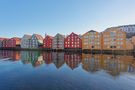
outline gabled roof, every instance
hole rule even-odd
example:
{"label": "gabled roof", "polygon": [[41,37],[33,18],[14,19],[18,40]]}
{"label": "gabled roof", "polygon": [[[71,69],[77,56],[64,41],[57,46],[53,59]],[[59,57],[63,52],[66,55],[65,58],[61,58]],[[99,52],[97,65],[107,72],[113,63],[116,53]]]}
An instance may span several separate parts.
{"label": "gabled roof", "polygon": [[10,38],[5,38],[1,41],[8,41],[9,39]]}
{"label": "gabled roof", "polygon": [[18,40],[20,40],[22,39],[18,37],[14,37],[10,39]]}
{"label": "gabled roof", "polygon": [[54,36],[57,37],[59,36],[64,38],[65,36],[59,33],[58,33]]}
{"label": "gabled roof", "polygon": [[73,34],[77,35],[77,34],[73,32],[69,35]]}
{"label": "gabled roof", "polygon": [[94,32],[98,32],[94,30],[91,30],[87,32],[82,35],[83,36],[88,33]]}
{"label": "gabled roof", "polygon": [[43,40],[43,37],[41,35],[37,34],[32,34],[36,36],[35,37],[39,40]]}
{"label": "gabled roof", "polygon": [[121,30],[123,29],[115,27],[110,27],[112,28],[108,28],[104,31],[101,33],[107,32],[114,31],[114,30],[122,32],[125,32]]}
{"label": "gabled roof", "polygon": [[71,34],[67,36],[67,37],[73,34],[77,36],[79,36],[79,35],[73,32]]}
{"label": "gabled roof", "polygon": [[2,41],[7,38],[0,38],[0,41]]}
{"label": "gabled roof", "polygon": [[45,38],[48,37],[52,39],[53,37],[49,35],[46,35]]}
{"label": "gabled roof", "polygon": [[91,31],[87,31],[90,32],[97,32],[94,30],[89,30]]}
{"label": "gabled roof", "polygon": [[25,37],[29,39],[30,39],[32,35],[25,34],[23,37]]}

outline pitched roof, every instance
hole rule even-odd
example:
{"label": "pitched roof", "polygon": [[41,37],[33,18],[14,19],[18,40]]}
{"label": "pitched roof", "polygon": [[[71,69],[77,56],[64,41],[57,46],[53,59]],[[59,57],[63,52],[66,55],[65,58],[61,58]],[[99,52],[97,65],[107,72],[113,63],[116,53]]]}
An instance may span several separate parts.
{"label": "pitched roof", "polygon": [[69,35],[73,34],[79,36],[75,33],[73,32]]}
{"label": "pitched roof", "polygon": [[1,41],[8,41],[9,39],[10,38],[5,38]]}
{"label": "pitched roof", "polygon": [[49,35],[46,35],[45,38],[48,37],[52,39],[53,37]]}
{"label": "pitched roof", "polygon": [[98,32],[94,30],[91,30],[87,32],[82,35],[83,36],[88,33],[94,32]]}
{"label": "pitched roof", "polygon": [[59,36],[60,37],[65,37],[65,36],[59,33],[58,33],[54,36],[57,37]]}
{"label": "pitched roof", "polygon": [[7,38],[0,38],[0,41],[2,41]]}
{"label": "pitched roof", "polygon": [[23,37],[25,37],[29,39],[30,39],[32,35],[25,34]]}
{"label": "pitched roof", "polygon": [[125,32],[121,30],[123,29],[121,29],[116,27],[110,27],[112,28],[107,28],[104,32],[103,30],[103,34],[105,32],[113,31],[114,30],[122,32]]}
{"label": "pitched roof", "polygon": [[43,40],[43,37],[41,35],[37,34],[32,34],[36,36],[35,37],[39,40]]}
{"label": "pitched roof", "polygon": [[87,31],[90,32],[97,32],[94,30],[89,30],[91,31]]}
{"label": "pitched roof", "polygon": [[20,40],[22,39],[18,37],[14,37],[10,39]]}

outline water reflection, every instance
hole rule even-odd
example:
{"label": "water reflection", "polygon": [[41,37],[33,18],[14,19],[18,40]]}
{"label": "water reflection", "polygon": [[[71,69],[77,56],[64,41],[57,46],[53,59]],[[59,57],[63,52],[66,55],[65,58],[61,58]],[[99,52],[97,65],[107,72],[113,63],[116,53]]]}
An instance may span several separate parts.
{"label": "water reflection", "polygon": [[20,52],[18,51],[15,52],[11,51],[0,51],[0,58],[8,58],[12,60],[12,61],[16,61],[20,60]]}
{"label": "water reflection", "polygon": [[58,70],[61,66],[62,67],[63,64],[65,63],[64,58],[64,53],[62,52],[57,53],[59,52],[53,52],[52,55],[52,60]]}
{"label": "water reflection", "polygon": [[128,72],[130,73],[134,73],[135,71],[135,63],[134,58],[133,56],[119,55],[114,55],[96,54],[95,55],[80,53],[73,53],[55,52],[46,52],[28,51],[20,51],[22,52],[16,51],[0,51],[0,58],[2,59],[6,58],[11,61],[17,61],[22,60],[20,61],[24,64],[30,64],[34,67],[36,67],[40,66],[44,64],[48,65],[53,64],[55,65],[57,69],[61,68],[64,65],[68,66],[71,70],[77,69],[79,65],[81,65],[83,70],[87,72],[91,72],[91,73],[103,70],[107,73],[111,75],[112,76],[116,76],[120,75],[120,73]]}

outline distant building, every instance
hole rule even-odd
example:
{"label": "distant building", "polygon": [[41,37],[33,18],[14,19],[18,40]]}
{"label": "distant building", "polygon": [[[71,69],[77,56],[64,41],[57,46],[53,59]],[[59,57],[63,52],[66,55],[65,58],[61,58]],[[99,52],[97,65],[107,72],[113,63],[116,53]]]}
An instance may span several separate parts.
{"label": "distant building", "polygon": [[42,36],[37,34],[33,34],[29,40],[29,48],[38,48],[42,46],[43,44],[43,37]]}
{"label": "distant building", "polygon": [[20,47],[21,39],[22,38],[14,37],[8,40],[8,47],[11,48]]}
{"label": "distant building", "polygon": [[53,37],[52,44],[52,48],[55,49],[64,49],[64,39],[65,39],[64,35],[62,35],[58,33],[58,35],[57,33],[55,37]]}
{"label": "distant building", "polygon": [[8,48],[9,44],[8,45],[8,40],[10,39],[6,38],[4,40],[3,38],[2,44],[2,48]]}
{"label": "distant building", "polygon": [[31,35],[26,35],[26,34],[22,37],[21,42],[21,48],[29,48],[29,40],[31,37]]}
{"label": "distant building", "polygon": [[6,38],[0,38],[0,48],[2,48],[2,41]]}
{"label": "distant building", "polygon": [[52,43],[53,37],[48,35],[46,35],[43,41],[43,48],[50,49],[52,49]]}
{"label": "distant building", "polygon": [[126,32],[127,39],[128,38],[132,38],[130,37],[135,36],[135,25],[125,25],[121,26],[114,27],[114,28],[118,28],[125,32]]}
{"label": "distant building", "polygon": [[81,49],[82,47],[82,41],[79,35],[76,34],[72,32],[72,33],[65,38],[64,45],[65,49]]}
{"label": "distant building", "polygon": [[102,41],[103,45],[103,50],[124,50],[126,47],[126,33],[120,29],[118,28],[110,28],[106,29],[102,34],[103,34],[103,41],[102,39],[103,43]]}
{"label": "distant building", "polygon": [[97,32],[93,30],[89,31],[82,35],[82,49],[95,49],[97,50],[101,49],[101,33]]}
{"label": "distant building", "polygon": [[125,31],[127,33],[135,33],[135,25],[124,25],[122,26],[117,26],[121,29],[123,30],[121,31]]}

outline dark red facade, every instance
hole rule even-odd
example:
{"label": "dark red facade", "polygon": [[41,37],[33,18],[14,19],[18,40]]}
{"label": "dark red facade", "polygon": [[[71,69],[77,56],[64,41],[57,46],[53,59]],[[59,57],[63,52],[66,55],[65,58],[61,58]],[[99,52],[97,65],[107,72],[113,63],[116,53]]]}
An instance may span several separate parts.
{"label": "dark red facade", "polygon": [[2,42],[2,47],[4,48],[8,48],[9,45],[8,42],[9,39],[4,39]]}
{"label": "dark red facade", "polygon": [[10,47],[14,48],[18,46],[20,46],[21,39],[19,38],[12,38],[8,40],[8,47],[9,47],[12,48]]}
{"label": "dark red facade", "polygon": [[43,41],[43,48],[51,49],[52,47],[52,42],[53,38],[52,37],[47,35]]}
{"label": "dark red facade", "polygon": [[82,41],[80,37],[78,37],[80,36],[72,32],[70,35],[65,38],[64,45],[65,49],[81,49],[82,47]]}
{"label": "dark red facade", "polygon": [[21,39],[19,38],[13,38],[9,39],[5,38],[2,42],[2,47],[5,48],[9,48],[14,47],[12,48],[19,46],[21,41]]}

